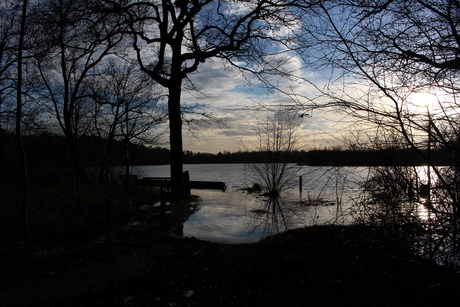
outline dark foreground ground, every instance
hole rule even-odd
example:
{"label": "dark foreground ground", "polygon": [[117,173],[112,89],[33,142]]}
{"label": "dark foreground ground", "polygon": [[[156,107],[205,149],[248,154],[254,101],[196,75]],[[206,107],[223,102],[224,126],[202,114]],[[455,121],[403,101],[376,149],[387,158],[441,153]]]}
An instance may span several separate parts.
{"label": "dark foreground ground", "polygon": [[142,213],[144,225],[117,227],[110,243],[85,240],[78,242],[44,246],[39,244],[25,248],[4,249],[0,253],[0,306],[460,306],[460,277],[447,268],[437,266],[408,254],[396,247],[392,239],[384,236],[382,230],[359,227],[314,227],[290,231],[269,237],[258,243],[243,245],[224,245],[171,235],[171,222]]}

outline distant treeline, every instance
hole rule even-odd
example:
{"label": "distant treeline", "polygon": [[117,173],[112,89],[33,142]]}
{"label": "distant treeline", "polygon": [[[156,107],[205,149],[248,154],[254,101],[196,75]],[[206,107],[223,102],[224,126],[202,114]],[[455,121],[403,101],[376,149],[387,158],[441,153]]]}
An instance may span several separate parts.
{"label": "distant treeline", "polygon": [[[325,149],[323,150],[318,150],[300,151],[291,153],[289,162],[314,166],[377,166],[390,165],[394,166],[401,165],[426,165],[427,161],[418,153],[412,150],[404,149],[382,150],[333,150]],[[245,152],[240,151],[236,152],[227,152],[215,154],[186,152],[184,157],[184,163],[233,163],[264,162],[263,157],[268,153],[258,152]],[[441,151],[431,151],[429,156],[432,165],[452,165],[455,157],[450,156]],[[428,156],[426,150],[421,150],[422,155]]]}
{"label": "distant treeline", "polygon": [[[317,166],[367,166],[390,165],[426,165],[426,161],[417,153],[413,150],[401,149],[375,151],[371,150],[325,150],[318,150],[300,151],[289,154],[289,162]],[[61,136],[46,134],[30,135],[23,137],[28,161],[32,165],[51,165],[56,166],[68,162],[68,155],[66,139]],[[216,154],[184,151],[184,164],[214,163],[237,163],[262,162],[266,153],[241,151],[233,152],[224,151]],[[169,149],[158,147],[150,147],[140,144],[128,143],[130,165],[147,165],[170,164]],[[102,151],[104,141],[95,136],[85,136],[80,139],[81,159],[83,166],[100,166],[104,161]],[[16,150],[14,134],[0,133],[1,156],[3,163],[15,164]],[[106,153],[107,165],[126,165],[126,144],[121,141],[113,141],[110,147],[110,151]],[[440,151],[431,151],[430,156],[433,164],[442,165],[451,165],[456,157],[449,156]]]}

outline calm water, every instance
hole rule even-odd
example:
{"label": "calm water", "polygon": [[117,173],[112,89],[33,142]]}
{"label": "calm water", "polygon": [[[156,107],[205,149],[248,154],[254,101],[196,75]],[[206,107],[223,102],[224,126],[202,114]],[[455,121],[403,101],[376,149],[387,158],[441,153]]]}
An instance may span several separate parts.
{"label": "calm water", "polygon": [[[298,176],[292,183],[292,187],[284,191],[282,195],[276,202],[257,194],[250,194],[240,189],[253,185],[251,173],[248,167],[244,164],[193,164],[184,166],[184,171],[189,170],[190,180],[222,181],[226,183],[227,188],[225,192],[213,190],[192,190],[192,194],[200,196],[201,200],[200,209],[188,219],[184,226],[184,236],[192,236],[200,239],[223,243],[248,243],[257,241],[264,236],[290,229],[311,225],[326,224],[344,224],[351,221],[348,210],[354,200],[360,193],[360,186],[367,175],[367,169],[362,167],[322,167],[300,166],[298,175],[302,177],[302,192],[299,191],[299,183]],[[133,168],[133,172],[140,177],[170,177],[169,164],[158,166],[139,166]]]}

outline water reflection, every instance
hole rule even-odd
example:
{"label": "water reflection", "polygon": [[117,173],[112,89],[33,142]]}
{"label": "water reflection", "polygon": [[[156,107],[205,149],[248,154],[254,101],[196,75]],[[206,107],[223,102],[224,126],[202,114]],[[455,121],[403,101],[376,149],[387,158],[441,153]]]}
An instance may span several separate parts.
{"label": "water reflection", "polygon": [[351,217],[343,212],[341,206],[331,202],[320,202],[314,203],[304,200],[294,200],[288,197],[269,198],[244,192],[236,188],[232,188],[224,192],[205,190],[196,190],[192,192],[201,197],[201,208],[188,219],[184,226],[184,236],[194,237],[198,239],[207,240],[222,243],[250,243],[259,241],[262,237],[290,229],[321,224],[344,224],[351,221]]}
{"label": "water reflection", "polygon": [[[322,167],[302,166],[299,175],[303,176],[302,192],[299,191],[299,181],[294,180],[291,189],[284,190],[282,195],[277,200],[241,191],[241,188],[249,186],[254,183],[247,179],[250,177],[244,164],[206,164],[204,165],[184,165],[184,170],[189,170],[191,180],[224,181],[227,186],[226,192],[207,190],[192,190],[193,194],[201,197],[201,205],[199,210],[191,216],[185,224],[183,229],[184,235],[210,241],[225,243],[248,243],[258,241],[262,237],[289,229],[313,225],[339,223],[344,224],[351,221],[351,216],[348,211],[351,206],[350,201],[361,193],[361,184],[367,176],[367,168],[359,167]],[[140,166],[132,169],[138,173],[140,177],[169,177],[169,165],[159,166]]]}
{"label": "water reflection", "polygon": [[265,227],[249,227],[260,214],[256,211],[259,207],[262,200],[260,197],[241,192],[234,188],[230,188],[224,193],[219,191],[203,190],[193,191],[193,193],[200,196],[202,200],[200,210],[193,214],[184,225],[184,235],[194,237],[201,239],[224,243],[249,243],[257,241],[263,236],[268,234]]}
{"label": "water reflection", "polygon": [[245,232],[250,233],[260,233],[264,235],[268,235],[283,231],[288,229],[287,219],[283,212],[283,207],[282,209],[283,202],[281,197],[273,198],[268,197],[263,199],[260,203],[259,209],[251,210],[250,215],[252,217],[251,221],[247,224],[245,228]]}

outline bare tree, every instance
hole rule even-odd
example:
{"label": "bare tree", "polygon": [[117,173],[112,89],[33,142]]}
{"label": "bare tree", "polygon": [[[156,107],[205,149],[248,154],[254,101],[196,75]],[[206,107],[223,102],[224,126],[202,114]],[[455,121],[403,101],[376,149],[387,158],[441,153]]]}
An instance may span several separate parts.
{"label": "bare tree", "polygon": [[[321,10],[316,11],[317,19],[305,29],[307,35],[314,34],[318,48],[313,48],[314,52],[306,52],[305,60],[318,67],[327,67],[336,69],[336,80],[345,81],[345,86],[330,82],[327,87],[317,88],[321,92],[322,106],[337,106],[359,119],[374,123],[378,127],[396,130],[402,136],[409,147],[418,152],[433,168],[442,185],[447,186],[457,185],[444,176],[427,153],[428,141],[431,148],[437,147],[450,152],[454,157],[459,155],[458,139],[460,127],[457,96],[458,92],[459,68],[458,51],[460,47],[459,1],[426,1],[422,0],[400,1],[399,0],[366,2],[337,0],[326,2],[320,6]],[[459,203],[459,196],[453,189],[449,196],[456,208]],[[433,93],[431,102],[422,101],[429,98],[426,93]]]}
{"label": "bare tree", "polygon": [[[452,220],[458,220],[460,207],[459,162],[460,117],[458,104],[460,61],[458,55],[460,48],[460,2],[451,0],[435,1],[429,0],[349,1],[334,0],[321,3],[319,10],[308,12],[317,16],[304,30],[305,36],[316,40],[316,45],[309,45],[304,60],[319,69],[332,69],[330,82],[324,87],[316,87],[320,94],[316,100],[298,104],[304,107],[320,106],[336,107],[359,120],[374,124],[377,133],[386,130],[394,130],[402,138],[404,147],[414,150],[428,165],[428,184],[433,177],[430,196],[424,203],[438,218],[437,228],[457,224]],[[434,149],[444,153],[445,161],[435,160]],[[406,177],[405,184],[412,178]]]}
{"label": "bare tree", "polygon": [[[286,51],[285,45],[292,41],[299,22],[295,10],[297,3],[293,1],[268,1],[264,0],[244,1],[213,1],[209,0],[193,1],[182,1],[163,0],[155,1],[129,2],[125,4],[107,1],[107,6],[112,5],[112,11],[119,12],[123,5],[126,18],[131,22],[131,31],[133,38],[133,44],[141,69],[159,84],[168,90],[168,107],[170,135],[172,194],[176,197],[181,197],[184,193],[182,178],[183,167],[181,94],[184,81],[191,73],[196,72],[199,66],[208,59],[217,57],[227,60],[233,65],[237,65],[247,71],[258,72],[260,77],[264,74],[279,73],[283,60],[283,56],[275,57]],[[309,5],[306,0],[303,5]]]}
{"label": "bare tree", "polygon": [[[34,124],[30,125],[32,116],[36,116],[37,114],[26,98],[28,97],[26,80],[28,71],[27,72],[26,61],[30,56],[30,47],[29,43],[30,37],[29,29],[30,31],[29,1],[25,0],[21,1],[5,1],[0,8],[0,128],[3,133],[15,132],[15,138],[17,146],[17,152],[15,156],[18,167],[15,171],[18,175],[19,181],[14,183],[20,192],[21,203],[20,210],[20,229],[23,240],[26,241],[30,239],[28,231],[28,214],[30,187],[29,172],[25,147],[24,148],[23,137]],[[5,176],[9,176],[8,181],[12,179],[12,172],[5,171]],[[3,140],[1,140],[0,149],[3,153]],[[2,161],[4,163],[10,163],[13,161]],[[17,165],[13,162],[13,168]]]}
{"label": "bare tree", "polygon": [[101,11],[97,1],[85,0],[49,0],[37,3],[33,10],[33,22],[35,53],[34,64],[37,70],[37,85],[41,85],[36,95],[46,102],[51,102],[58,124],[67,139],[69,148],[76,172],[77,189],[81,170],[78,139],[90,125],[92,118],[85,117],[88,111],[86,95],[82,87],[86,78],[98,73],[96,69],[97,65],[121,43],[123,36],[117,32],[119,23],[116,16],[106,14]]}
{"label": "bare tree", "polygon": [[5,129],[11,128],[9,124],[14,117],[13,113],[15,108],[11,102],[15,100],[15,94],[16,90],[15,83],[16,76],[15,75],[18,52],[18,39],[20,30],[21,18],[21,6],[19,3],[9,1],[4,3],[0,9],[0,128]]}
{"label": "bare tree", "polygon": [[263,189],[267,191],[267,195],[273,197],[277,197],[283,189],[293,183],[293,179],[298,175],[299,167],[294,163],[296,154],[300,149],[300,144],[298,138],[298,132],[300,121],[297,113],[278,112],[268,116],[265,122],[259,122],[256,128],[256,141],[247,145],[242,144],[246,151],[257,151],[256,157],[257,161],[252,161],[249,166],[255,178],[256,183],[261,183]]}
{"label": "bare tree", "polygon": [[125,175],[129,176],[130,170],[129,145],[132,140],[136,139],[152,145],[158,142],[161,133],[158,126],[166,121],[166,113],[161,102],[162,96],[156,89],[155,83],[146,75],[138,70],[138,65],[127,63],[123,59],[115,58],[104,63],[101,73],[93,78],[89,79],[85,87],[94,102],[94,122],[95,130],[103,144],[101,144],[105,166],[108,161],[112,144],[114,139],[123,140],[125,144],[126,170]]}

